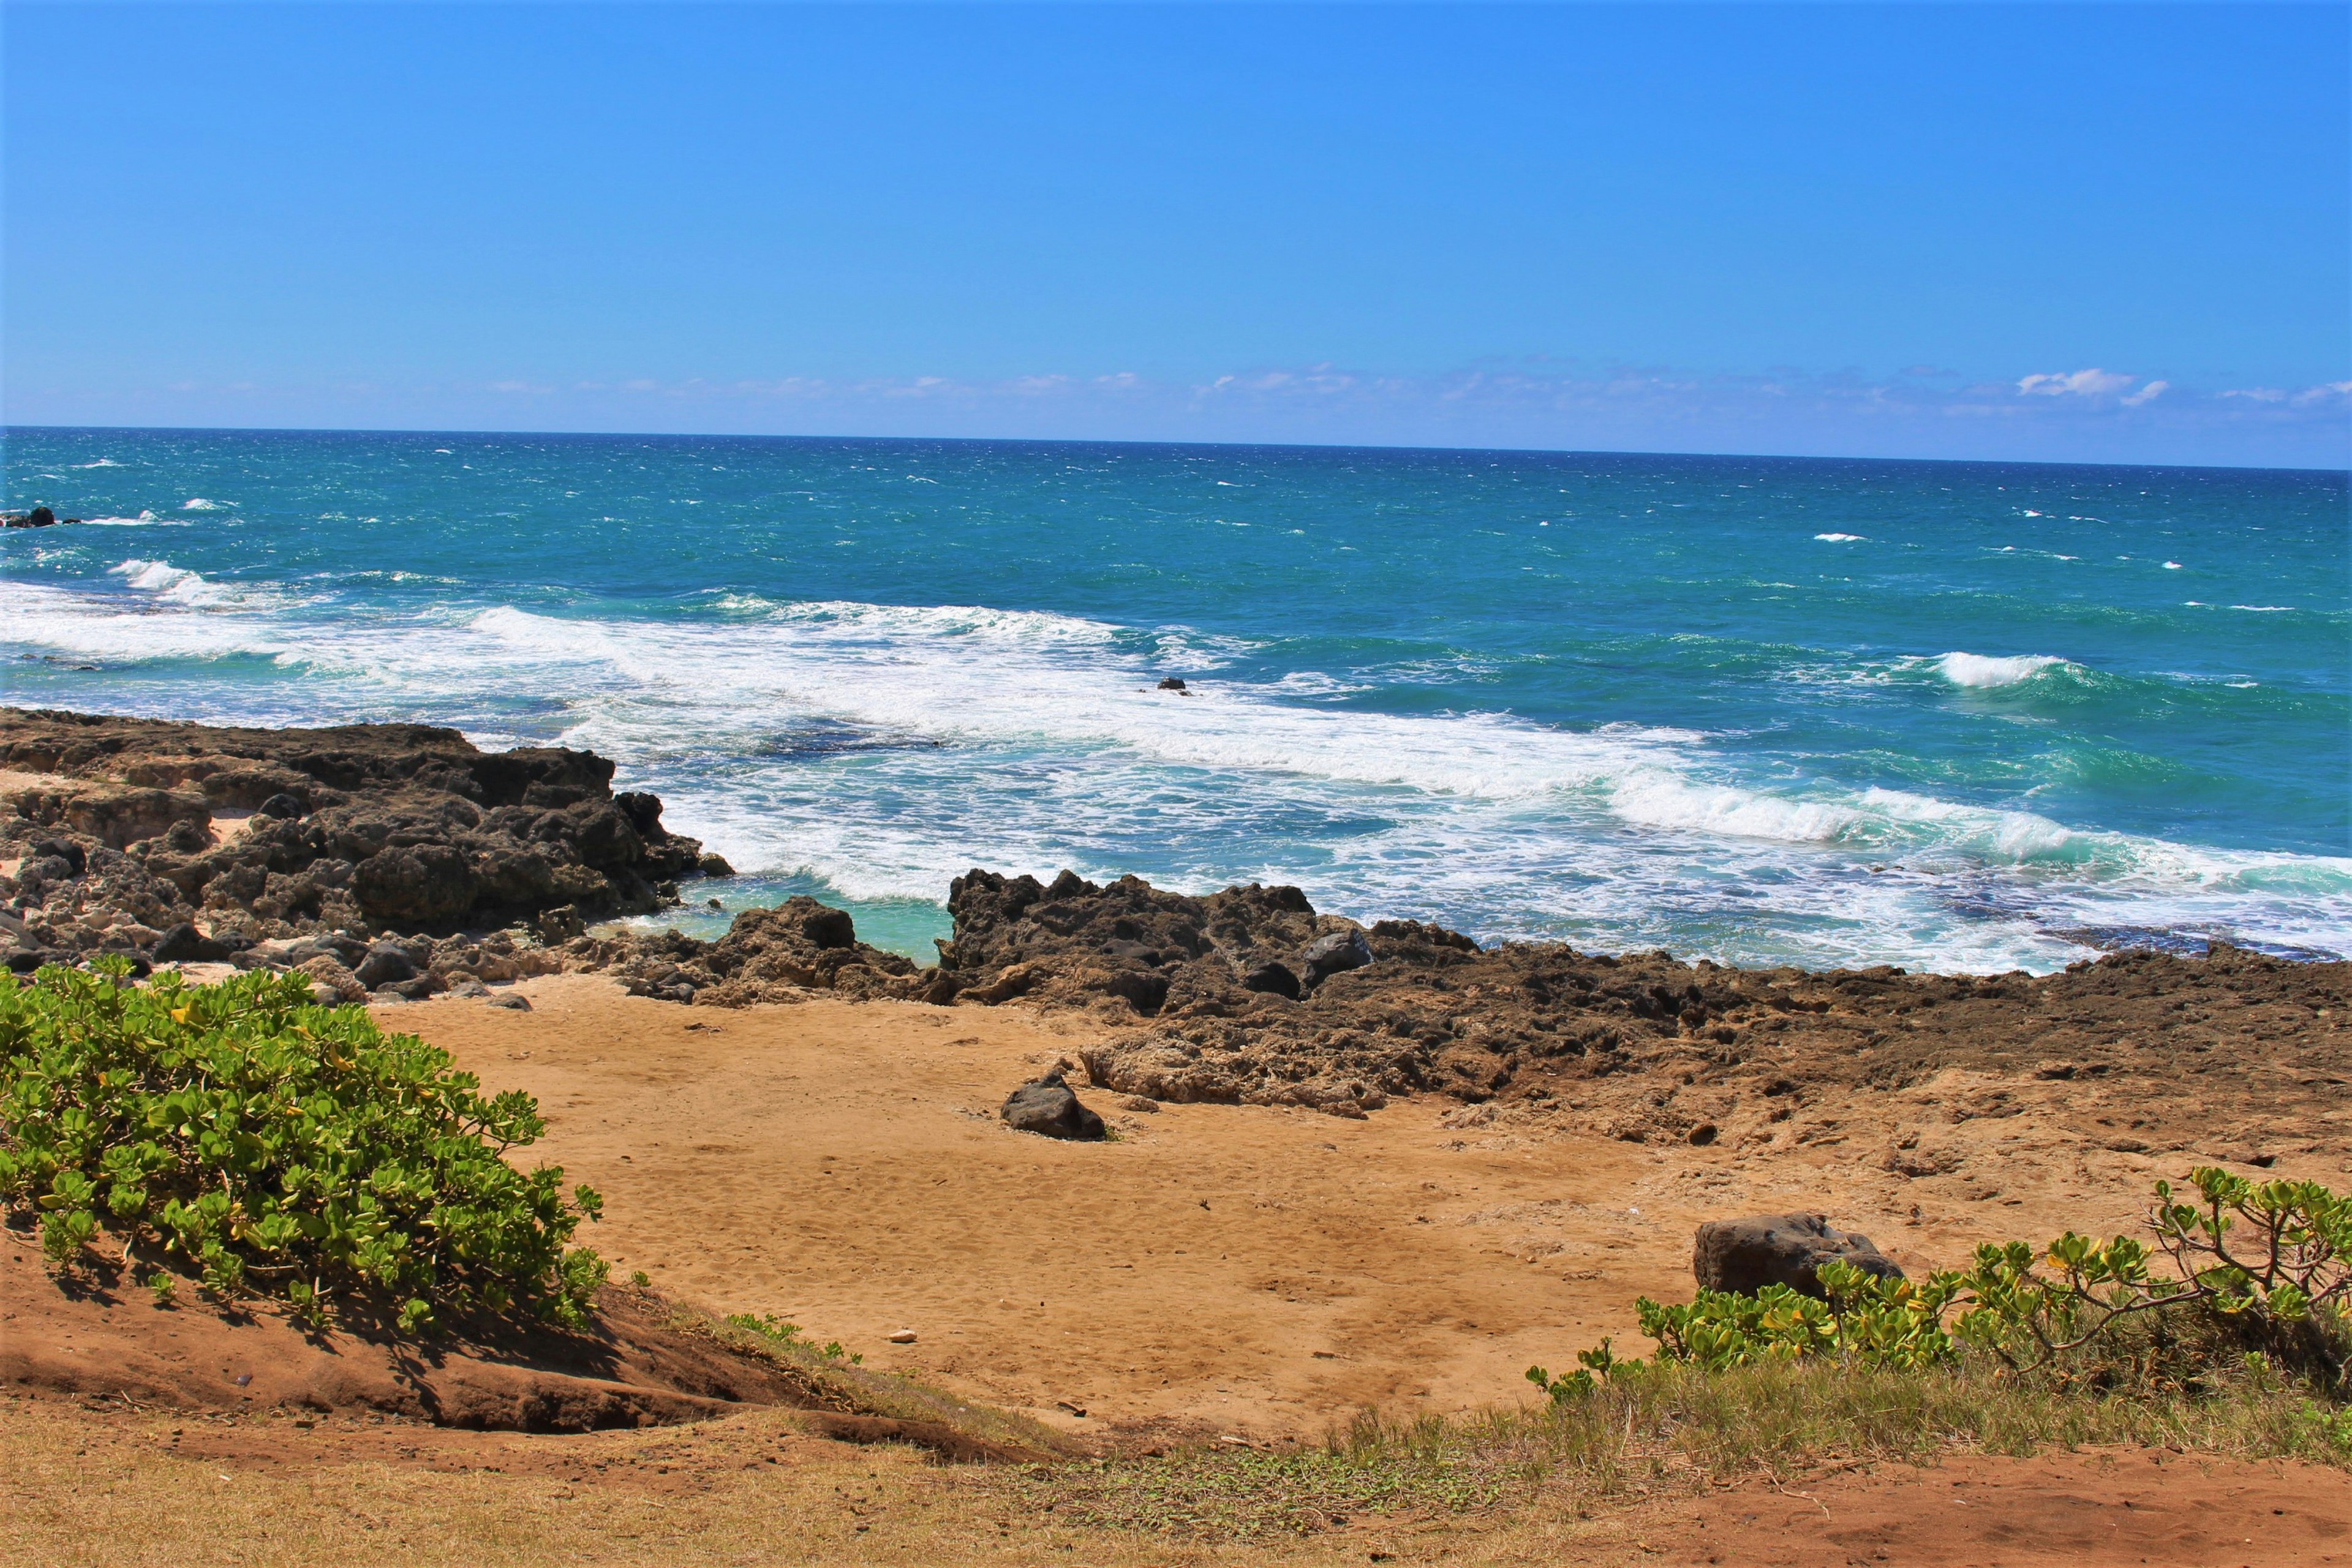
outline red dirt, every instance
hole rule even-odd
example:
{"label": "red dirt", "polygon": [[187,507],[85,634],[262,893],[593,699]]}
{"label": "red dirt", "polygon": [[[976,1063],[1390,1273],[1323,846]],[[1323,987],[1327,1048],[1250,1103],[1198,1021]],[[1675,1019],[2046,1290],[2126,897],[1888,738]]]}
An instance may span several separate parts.
{"label": "red dirt", "polygon": [[426,1344],[341,1328],[314,1332],[263,1302],[230,1307],[207,1302],[184,1278],[179,1281],[177,1306],[164,1307],[112,1265],[94,1262],[67,1276],[44,1268],[37,1238],[9,1229],[0,1237],[0,1387],[117,1396],[139,1404],[197,1409],[365,1411],[478,1430],[578,1431],[696,1420],[749,1405],[814,1404],[805,1384],[786,1371],[667,1324],[668,1310],[650,1295],[609,1290],[591,1332],[541,1331]]}
{"label": "red dirt", "polygon": [[2048,1453],[2028,1459],[1958,1456],[1925,1470],[1902,1467],[1741,1489],[1696,1501],[1655,1505],[1624,1521],[1625,1539],[1595,1554],[1567,1553],[1564,1563],[1622,1562],[1628,1542],[1640,1560],[1665,1564],[1773,1564],[1777,1568],[2015,1568],[2030,1564],[2065,1564],[2067,1568],[2312,1568],[2352,1563],[2352,1476],[2305,1465],[2219,1461],[2165,1453]]}

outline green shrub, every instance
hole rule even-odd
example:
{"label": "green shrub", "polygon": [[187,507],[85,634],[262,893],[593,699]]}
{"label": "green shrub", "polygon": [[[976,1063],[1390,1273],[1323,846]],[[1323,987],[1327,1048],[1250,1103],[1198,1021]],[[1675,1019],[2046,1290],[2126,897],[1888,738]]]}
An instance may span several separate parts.
{"label": "green shrub", "polygon": [[[1709,1371],[1824,1356],[1875,1370],[1919,1371],[1979,1352],[2011,1373],[2084,1378],[2103,1387],[2133,1383],[2194,1390],[2200,1367],[2235,1359],[2259,1374],[2277,1366],[2341,1397],[2352,1336],[2352,1202],[2315,1183],[2252,1182],[2208,1166],[2191,1173],[2198,1201],[2177,1201],[2170,1184],[2158,1182],[2148,1224],[2155,1247],[2124,1236],[2101,1244],[2070,1232],[2038,1252],[2022,1241],[1979,1247],[1969,1268],[1933,1273],[1924,1281],[1877,1279],[1840,1261],[1819,1269],[1820,1300],[1774,1284],[1751,1296],[1703,1290],[1685,1307],[1636,1302],[1642,1331],[1658,1342],[1658,1359]],[[1580,1355],[1581,1369],[1556,1378],[1538,1365],[1526,1374],[1558,1403],[1584,1396],[1624,1366],[1606,1342]]]}
{"label": "green shrub", "polygon": [[129,988],[113,973],[51,968],[27,984],[0,976],[0,1206],[38,1213],[47,1256],[63,1263],[104,1230],[119,1237],[127,1266],[148,1247],[186,1258],[216,1292],[255,1289],[284,1297],[315,1324],[336,1298],[354,1295],[392,1305],[404,1331],[434,1328],[451,1313],[517,1314],[578,1325],[607,1268],[592,1250],[567,1246],[581,1220],[596,1218],[601,1200],[585,1185],[564,1194],[560,1167],[520,1172],[503,1157],[544,1132],[534,1100],[519,1091],[485,1098],[446,1054],[410,1036],[383,1034],[363,1008],[314,1006],[307,978],[255,973],[202,987],[160,973],[151,987]]}

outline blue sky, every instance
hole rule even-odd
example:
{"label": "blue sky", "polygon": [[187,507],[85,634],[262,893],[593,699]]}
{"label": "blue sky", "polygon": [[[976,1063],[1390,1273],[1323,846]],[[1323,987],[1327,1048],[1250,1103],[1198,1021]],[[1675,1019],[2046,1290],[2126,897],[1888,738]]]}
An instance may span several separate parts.
{"label": "blue sky", "polygon": [[8,4],[5,43],[5,416],[13,423],[723,431],[1325,441],[2343,466],[2352,449],[2352,13],[2342,6],[1333,6],[67,5]]}

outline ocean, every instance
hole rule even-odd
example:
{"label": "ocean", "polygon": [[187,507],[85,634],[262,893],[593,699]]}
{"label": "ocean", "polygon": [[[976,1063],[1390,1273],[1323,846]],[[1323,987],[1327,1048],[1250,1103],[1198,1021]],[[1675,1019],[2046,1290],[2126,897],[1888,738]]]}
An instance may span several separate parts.
{"label": "ocean", "polygon": [[272,725],[403,719],[456,725],[484,747],[554,742],[596,749],[746,875],[696,886],[672,921],[709,935],[736,910],[803,890],[851,909],[866,940],[929,958],[950,878],[968,868],[1143,878],[1191,892],[1240,881],[1297,883],[1324,911],[1433,919],[1474,934],[1753,964],[2042,972],[2125,944],[2198,951],[2212,937],[2301,957],[2352,954],[2352,542],[2343,473],[1509,452],[779,438],[20,429],[5,437],[7,504],[47,503],[79,525],[0,534],[0,696],[9,704]]}

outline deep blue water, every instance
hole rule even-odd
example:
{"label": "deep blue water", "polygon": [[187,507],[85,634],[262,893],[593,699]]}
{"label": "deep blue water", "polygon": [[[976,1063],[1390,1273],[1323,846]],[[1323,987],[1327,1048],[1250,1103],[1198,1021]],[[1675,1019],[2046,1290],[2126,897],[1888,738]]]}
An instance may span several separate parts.
{"label": "deep blue water", "polygon": [[1118,875],[1202,891],[1234,879],[1295,881],[1338,912],[1433,917],[1486,938],[1529,935],[1747,962],[2047,969],[2085,954],[2084,941],[2232,939],[2303,952],[2352,952],[2352,563],[2341,473],[1548,454],[1014,443],[16,429],[5,440],[8,503],[48,502],[80,526],[0,534],[0,647],[11,703],[274,723],[407,717],[457,724],[484,744],[562,741],[603,751],[754,879],[719,888],[730,908],[803,887],[850,903],[866,933],[923,950],[950,876],[970,867]]}

